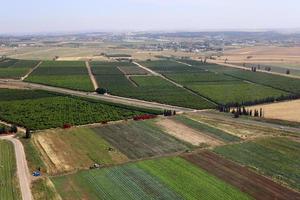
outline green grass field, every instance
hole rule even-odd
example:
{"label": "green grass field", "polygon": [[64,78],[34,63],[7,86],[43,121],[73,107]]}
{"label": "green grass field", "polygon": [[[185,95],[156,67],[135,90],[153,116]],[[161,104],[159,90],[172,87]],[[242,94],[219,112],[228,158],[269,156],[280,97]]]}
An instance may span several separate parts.
{"label": "green grass field", "polygon": [[82,61],[44,61],[25,81],[36,83],[65,88],[77,90],[88,91],[93,91],[94,89],[84,62]]}
{"label": "green grass field", "polygon": [[199,168],[180,158],[166,158],[140,162],[126,165],[98,170],[85,171],[66,176],[51,178],[57,190],[63,199],[69,200],[84,199],[98,199],[107,200],[116,199],[173,199],[185,199],[189,200],[208,199],[251,199],[235,188],[208,174]]}
{"label": "green grass field", "polygon": [[7,200],[19,200],[21,199],[19,190],[19,186],[18,181],[16,175],[16,164],[14,151],[12,143],[6,141],[0,140],[0,199]]}
{"label": "green grass field", "polygon": [[178,152],[190,149],[191,146],[180,141],[176,139],[164,132],[154,124],[153,120],[147,121],[120,123],[97,128],[93,128],[93,130],[115,147],[118,149],[130,159],[136,159]]}
{"label": "green grass field", "polygon": [[0,78],[7,78],[14,79],[18,79],[25,75],[29,72],[29,70],[35,67],[39,62],[40,61],[26,60],[8,59],[4,59],[6,60],[0,61]]}
{"label": "green grass field", "polygon": [[268,138],[266,139],[259,139],[253,142],[246,142],[246,143],[230,145],[221,147],[217,147],[214,151],[219,154],[224,156],[229,159],[250,167],[260,172],[261,173],[271,177],[278,181],[283,182],[296,189],[300,190],[300,161],[299,157],[300,153],[300,143],[292,141],[288,139],[282,138]]}

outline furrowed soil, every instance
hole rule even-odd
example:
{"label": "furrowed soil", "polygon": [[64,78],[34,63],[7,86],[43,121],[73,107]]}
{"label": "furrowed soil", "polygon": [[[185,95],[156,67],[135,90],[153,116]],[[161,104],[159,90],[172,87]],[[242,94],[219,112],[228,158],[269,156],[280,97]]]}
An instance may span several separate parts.
{"label": "furrowed soil", "polygon": [[212,152],[208,151],[204,151],[197,154],[191,154],[182,156],[187,160],[199,166],[203,169],[238,188],[242,191],[249,194],[253,197],[258,200],[275,200],[300,199],[300,194],[294,191],[284,187],[264,177],[257,174],[245,167],[235,164],[235,163],[225,159]]}

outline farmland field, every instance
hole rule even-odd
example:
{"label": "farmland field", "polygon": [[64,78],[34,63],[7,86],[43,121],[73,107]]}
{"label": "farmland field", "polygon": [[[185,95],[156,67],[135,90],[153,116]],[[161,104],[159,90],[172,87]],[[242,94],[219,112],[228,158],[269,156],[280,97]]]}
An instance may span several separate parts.
{"label": "farmland field", "polygon": [[204,123],[198,122],[200,121],[193,120],[187,117],[183,116],[177,116],[176,115],[175,120],[188,126],[196,130],[198,130],[210,136],[225,142],[236,142],[241,140],[240,138],[230,134],[226,132],[216,128],[212,126],[210,126]]}
{"label": "farmland field", "polygon": [[147,75],[148,73],[147,71],[133,64],[131,65],[133,66],[122,66],[118,67],[120,70],[121,71],[126,75]]}
{"label": "farmland field", "polygon": [[[134,116],[142,114],[146,112],[155,113],[159,113],[159,112],[124,106],[97,101],[80,99],[80,98],[64,96],[54,95],[47,97],[48,93],[40,92],[42,93],[36,92],[35,95],[36,95],[34,99],[24,91],[20,90],[23,97],[29,97],[28,99],[18,100],[2,101],[0,105],[0,115],[2,120],[16,124],[36,130],[37,129],[44,129],[56,127],[62,127],[64,124],[79,125],[100,122],[114,121],[118,120],[131,118]],[[15,89],[12,93],[18,92]],[[28,90],[29,94],[33,92]]]}
{"label": "farmland field", "polygon": [[[99,170],[93,170],[81,172],[71,175],[61,177],[51,178],[57,190],[64,200],[79,199],[140,199],[215,199],[250,199],[250,197],[222,181],[208,174],[202,170],[182,159],[176,158],[166,158],[148,161],[144,161],[133,164]],[[72,185],[72,187],[67,186]]]}
{"label": "farmland field", "polygon": [[44,61],[25,81],[36,83],[65,88],[77,90],[88,91],[93,91],[94,89],[84,62],[82,61]]}
{"label": "farmland field", "polygon": [[145,157],[149,157],[171,153],[179,152],[185,150],[190,149],[190,146],[170,136],[155,125],[152,120],[149,121],[120,123],[97,128],[93,128],[94,131],[106,140],[111,144],[118,149],[130,159],[137,159]]}
{"label": "farmland field", "polygon": [[187,85],[187,87],[200,94],[220,104],[231,104],[238,103],[243,104],[249,102],[254,102],[258,100],[262,100],[271,97],[277,98],[279,97],[288,95],[288,93],[283,91],[264,86],[241,81],[239,82],[212,82],[200,84],[195,84]]}
{"label": "farmland field", "polygon": [[203,96],[218,104],[226,104],[245,103],[249,104],[272,97],[276,98],[289,95],[289,92],[287,92],[262,85],[256,84],[241,80],[241,78],[229,75],[243,70],[233,69],[212,64],[205,64],[195,61],[182,60],[185,62],[193,66],[189,66],[171,61],[154,61],[141,63],[144,65],[155,71],[159,72],[170,79]]}
{"label": "farmland field", "polygon": [[[33,138],[35,146],[38,147],[47,166],[47,172],[51,174],[59,173],[76,170],[77,169],[87,169],[95,163],[98,163],[105,166],[125,162],[128,160],[126,156],[122,154],[116,149],[115,149],[107,142],[90,129],[88,128],[74,128],[67,130],[62,130],[58,129],[50,130],[36,134],[35,134]],[[109,148],[113,148],[113,151],[109,151]]]}
{"label": "farmland field", "polygon": [[222,157],[212,152],[208,151],[202,151],[202,152],[184,155],[183,158],[195,164],[200,167],[206,171],[227,182],[235,186],[245,193],[247,193],[257,200],[275,200],[297,199],[300,195],[294,191],[280,185],[258,174],[247,168],[237,164]]}
{"label": "farmland field", "polygon": [[254,72],[243,70],[236,70],[234,71],[226,72],[227,75],[245,80],[246,80],[259,84],[264,85],[278,89],[295,94],[300,94],[300,86],[299,88],[300,83],[300,79],[291,78],[278,75],[269,74],[260,72]]}
{"label": "farmland field", "polygon": [[41,178],[32,182],[32,186],[31,188],[34,200],[61,200],[61,198],[57,193],[55,189],[53,184],[49,178]]}
{"label": "farmland field", "polygon": [[256,170],[261,173],[273,178],[278,181],[286,184],[295,189],[300,190],[300,161],[299,157],[300,153],[300,143],[283,138],[268,138],[264,139],[259,139],[255,141],[238,144],[230,145],[221,147],[217,147],[214,151],[219,154],[229,159],[242,164],[250,167]]}
{"label": "farmland field", "polygon": [[29,72],[29,70],[35,67],[39,62],[40,61],[26,60],[8,59],[4,59],[6,60],[0,61],[0,78],[7,78],[14,79],[18,79],[25,75],[25,74]]}
{"label": "farmland field", "polygon": [[264,113],[263,116],[264,118],[282,120],[286,120],[292,122],[299,122],[300,124],[300,111],[299,113],[300,105],[300,100],[292,100],[294,101],[289,101],[274,103],[270,104],[260,105],[249,107],[249,109],[258,109],[262,108]]}
{"label": "farmland field", "polygon": [[21,199],[19,189],[19,187],[16,176],[16,164],[14,152],[13,145],[12,143],[6,141],[0,140],[0,178],[1,176],[0,183],[1,187],[0,188],[0,199],[18,200]]}
{"label": "farmland field", "polygon": [[[216,107],[212,104],[201,97],[193,94],[168,82],[160,77],[154,76],[133,76],[129,78],[136,84],[132,84],[117,67],[121,63],[96,62],[92,62],[92,69],[99,86],[100,87],[107,88],[110,94],[126,97],[139,99],[148,101],[152,101],[162,103],[178,106],[194,108],[199,109],[207,108],[211,108]],[[138,87],[134,86],[137,85]]]}
{"label": "farmland field", "polygon": [[297,133],[286,131],[282,129],[273,127],[268,124],[256,124],[253,118],[249,119],[238,119],[232,118],[232,115],[222,114],[217,112],[209,111],[208,112],[196,113],[187,113],[187,117],[200,122],[208,125],[217,129],[225,131],[225,132],[243,139],[270,136],[288,136],[299,137],[299,134]]}

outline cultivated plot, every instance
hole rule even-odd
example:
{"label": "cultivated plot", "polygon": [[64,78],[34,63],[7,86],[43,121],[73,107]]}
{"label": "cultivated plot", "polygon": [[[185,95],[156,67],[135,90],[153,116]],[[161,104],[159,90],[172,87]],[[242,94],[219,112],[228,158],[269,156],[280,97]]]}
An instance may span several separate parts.
{"label": "cultivated plot", "polygon": [[[251,198],[234,187],[210,175],[199,168],[180,158],[167,158],[140,162],[133,164],[99,170],[94,170],[82,172],[75,174],[52,179],[57,190],[63,199],[106,199],[182,199],[249,199]],[[71,191],[76,190],[76,192]]]}
{"label": "cultivated plot", "polygon": [[260,175],[245,167],[241,166],[218,155],[212,152],[208,151],[203,151],[203,152],[185,155],[182,157],[200,167],[206,171],[230,184],[231,184],[238,188],[242,191],[249,194],[254,198],[258,200],[271,200],[275,199],[279,200],[294,199],[299,199],[300,195],[296,192],[280,185],[265,177]]}
{"label": "cultivated plot", "polygon": [[[0,118],[5,121],[35,130],[60,127],[66,124],[74,125],[78,125],[111,121],[131,118],[137,115],[148,113],[159,114],[160,112],[142,109],[104,102],[59,95],[52,94],[41,92],[34,92],[35,98],[25,93],[28,91],[30,95],[32,91],[27,90],[20,93],[21,97],[30,97],[26,98],[15,100],[13,96],[10,101],[2,101],[0,105]],[[1,93],[7,90],[0,90]],[[10,94],[18,93],[15,91]]]}
{"label": "cultivated plot", "polygon": [[82,61],[45,61],[25,80],[30,82],[43,84],[53,86],[65,88],[77,90],[88,91],[93,91],[94,89],[84,62]]}
{"label": "cultivated plot", "polygon": [[1,184],[0,191],[0,199],[8,199],[17,200],[21,199],[20,194],[18,180],[16,174],[16,163],[14,151],[12,143],[5,141],[4,141],[0,139],[0,186]]}
{"label": "cultivated plot", "polygon": [[3,59],[5,60],[0,61],[0,78],[19,79],[23,76],[25,75],[33,68],[37,65],[38,65],[39,61],[27,60],[8,59]]}
{"label": "cultivated plot", "polygon": [[180,141],[176,139],[164,132],[158,127],[154,123],[152,120],[149,121],[120,123],[97,128],[93,128],[94,131],[106,140],[111,144],[118,149],[130,159],[138,159],[148,157],[173,153],[184,151],[190,149],[191,146]]}
{"label": "cultivated plot", "polygon": [[195,61],[182,60],[192,66],[186,65],[172,61],[160,61],[144,62],[143,64],[151,69],[160,73],[172,80],[197,93],[218,104],[234,104],[238,103],[243,104],[255,104],[263,100],[270,98],[277,98],[290,95],[290,91],[284,91],[280,89],[276,89],[269,86],[265,86],[260,83],[252,83],[242,78],[233,76],[232,74],[243,70],[241,70],[228,68],[212,64],[208,64]]}
{"label": "cultivated plot", "polygon": [[129,81],[120,70],[118,67],[123,63],[94,62],[92,64],[93,74],[94,74],[99,86],[108,89],[109,93],[114,95],[132,98],[135,98],[148,101],[152,101],[162,103],[178,106],[187,107],[198,109],[211,108],[215,107],[215,105],[199,96],[192,93],[182,88],[180,88],[158,76],[131,76]]}
{"label": "cultivated plot", "polygon": [[267,138],[265,139],[259,139],[255,141],[238,144],[229,145],[221,147],[217,147],[214,151],[219,154],[229,159],[242,164],[250,167],[265,175],[266,175],[280,182],[282,182],[300,191],[300,161],[299,157],[300,153],[300,143],[295,141],[290,140],[285,138]]}
{"label": "cultivated plot", "polygon": [[47,171],[48,173],[53,174],[71,171],[78,169],[87,169],[96,163],[102,166],[107,166],[109,165],[122,163],[128,161],[127,157],[121,153],[106,141],[90,129],[88,128],[71,128],[73,129],[65,130],[55,129],[35,134],[33,138],[35,145],[40,152],[45,163],[46,163]]}

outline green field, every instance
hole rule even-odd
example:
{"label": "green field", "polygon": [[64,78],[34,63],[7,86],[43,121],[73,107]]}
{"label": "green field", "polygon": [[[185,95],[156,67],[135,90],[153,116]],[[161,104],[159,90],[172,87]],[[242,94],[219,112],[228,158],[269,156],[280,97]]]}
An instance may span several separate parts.
{"label": "green field", "polygon": [[63,199],[69,200],[82,199],[100,199],[104,200],[119,199],[173,199],[185,199],[189,200],[208,199],[237,199],[241,200],[250,198],[235,188],[208,174],[199,168],[180,158],[166,158],[135,163],[122,166],[96,170],[85,171],[66,176],[51,178],[57,190]]}
{"label": "green field", "polygon": [[[21,90],[20,96],[16,95],[17,101],[13,98],[9,101],[7,100],[8,96],[3,97],[8,101],[2,101],[0,105],[0,119],[15,124],[33,129],[43,129],[61,127],[65,124],[78,125],[100,122],[114,121],[123,119],[127,119],[140,114],[148,113],[158,114],[162,112],[157,111],[137,108],[104,102],[84,99],[74,97],[62,96],[47,93],[38,91],[22,90]],[[9,96],[19,91],[17,90],[12,90]],[[0,89],[0,94],[6,91]],[[21,100],[19,98],[21,97],[25,97]],[[29,95],[34,93],[34,96]]]}
{"label": "green field", "polygon": [[178,152],[190,149],[190,146],[176,139],[164,132],[154,124],[153,120],[148,121],[134,122],[120,123],[113,125],[104,126],[104,127],[93,128],[93,130],[115,147],[118,149],[130,159],[137,159],[141,158]]}
{"label": "green field", "polygon": [[77,90],[88,91],[93,91],[94,89],[84,62],[82,61],[44,61],[25,81],[36,83],[65,88]]}
{"label": "green field", "polygon": [[184,116],[176,116],[174,119],[179,122],[184,124],[189,127],[199,131],[202,133],[204,133],[212,137],[220,140],[226,142],[236,142],[241,140],[239,137],[235,136],[216,128],[212,126],[207,125],[207,124],[196,121]]}
{"label": "green field", "polygon": [[259,72],[254,72],[243,70],[234,70],[236,71],[226,72],[227,75],[245,80],[246,80],[259,84],[264,85],[278,89],[295,94],[300,94],[300,86],[299,88],[300,83],[300,79],[291,78],[282,76]]}
{"label": "green field", "polygon": [[241,70],[210,64],[206,64],[195,61],[190,61],[184,60],[182,61],[193,65],[191,66],[184,65],[173,61],[166,61],[158,61],[144,62],[142,64],[176,82],[218,104],[234,104],[238,103],[243,104],[254,104],[271,97],[276,98],[284,96],[288,96],[290,92],[283,91],[282,88],[278,89],[275,89],[269,86],[265,86],[260,83],[256,84],[241,80],[241,78],[231,75],[231,73],[244,72]]}
{"label": "green field", "polygon": [[124,75],[117,67],[120,63],[97,62],[93,62],[92,65],[93,72],[100,87],[107,88],[110,94],[132,98],[135,98],[148,101],[152,101],[167,104],[178,106],[194,108],[197,109],[214,108],[215,106],[201,97],[191,93],[183,89],[176,86],[160,77],[154,76],[131,76],[130,78],[137,86],[137,87],[124,76]]}
{"label": "green field", "polygon": [[16,164],[14,151],[12,143],[6,141],[0,140],[0,199],[7,200],[17,200],[21,199],[19,189],[18,181],[16,175]]}
{"label": "green field", "polygon": [[230,145],[221,147],[217,147],[214,151],[219,154],[225,157],[234,161],[250,167],[260,172],[261,173],[271,177],[278,181],[283,182],[296,189],[300,190],[300,161],[299,157],[300,153],[300,143],[292,141],[288,139],[282,138],[268,138],[266,139],[259,139],[253,142],[246,142],[246,143]]}
{"label": "green field", "polygon": [[7,78],[14,79],[18,79],[25,75],[29,72],[29,70],[35,67],[39,62],[40,61],[26,60],[9,59],[5,59],[5,60],[0,61],[0,78]]}
{"label": "green field", "polygon": [[233,82],[210,82],[199,84],[191,84],[186,86],[196,92],[220,104],[232,104],[237,103],[244,104],[248,102],[253,102],[261,100],[266,99],[270,97],[278,98],[279,97],[288,95],[288,93],[280,90],[265,86],[241,81],[237,81]]}

